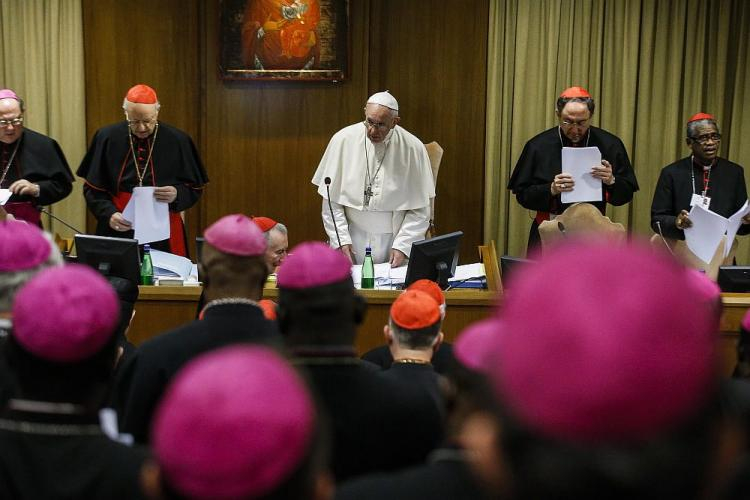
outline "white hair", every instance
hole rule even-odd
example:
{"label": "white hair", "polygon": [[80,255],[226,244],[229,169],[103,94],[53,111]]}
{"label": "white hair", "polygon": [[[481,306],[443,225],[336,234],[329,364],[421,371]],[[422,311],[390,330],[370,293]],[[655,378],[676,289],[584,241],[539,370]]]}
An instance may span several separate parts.
{"label": "white hair", "polygon": [[46,260],[37,266],[30,269],[26,269],[18,271],[0,272],[0,313],[5,313],[11,311],[14,298],[20,288],[38,273],[46,268],[60,266],[63,264],[63,259],[58,247],[54,243],[50,234],[45,232],[43,234],[49,243],[51,248],[50,254]]}

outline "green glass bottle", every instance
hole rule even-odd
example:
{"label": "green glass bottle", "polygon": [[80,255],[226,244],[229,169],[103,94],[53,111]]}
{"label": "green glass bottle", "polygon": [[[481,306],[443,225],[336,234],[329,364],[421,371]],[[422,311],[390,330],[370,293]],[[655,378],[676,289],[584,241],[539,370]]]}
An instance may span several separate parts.
{"label": "green glass bottle", "polygon": [[361,272],[361,289],[374,289],[375,282],[374,267],[372,256],[372,252],[371,247],[367,246],[364,261],[362,265]]}
{"label": "green glass bottle", "polygon": [[153,267],[152,260],[150,252],[150,247],[147,243],[144,247],[144,253],[141,266],[141,285],[154,285],[154,280]]}

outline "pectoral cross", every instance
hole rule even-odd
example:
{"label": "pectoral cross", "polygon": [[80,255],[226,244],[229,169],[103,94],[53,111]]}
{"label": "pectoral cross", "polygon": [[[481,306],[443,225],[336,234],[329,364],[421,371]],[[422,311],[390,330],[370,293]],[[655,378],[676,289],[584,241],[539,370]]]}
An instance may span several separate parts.
{"label": "pectoral cross", "polygon": [[370,199],[371,199],[373,194],[371,186],[367,186],[364,192],[364,205],[365,207],[369,206]]}

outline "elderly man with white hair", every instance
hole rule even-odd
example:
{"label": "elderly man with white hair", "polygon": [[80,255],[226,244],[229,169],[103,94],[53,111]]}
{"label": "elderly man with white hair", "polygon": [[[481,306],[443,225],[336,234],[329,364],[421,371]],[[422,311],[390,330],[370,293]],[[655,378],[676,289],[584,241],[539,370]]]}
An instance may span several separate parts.
{"label": "elderly man with white hair", "polygon": [[193,141],[185,132],[157,120],[160,106],[155,90],[146,85],[140,84],[131,88],[124,97],[123,108],[126,120],[103,128],[97,131],[76,174],[85,179],[84,193],[88,207],[97,220],[96,235],[133,238],[132,223],[123,217],[122,212],[136,186],[155,186],[154,199],[169,204],[170,239],[151,243],[152,248],[187,256],[187,246],[183,222],[180,213],[196,204],[208,179]]}
{"label": "elderly man with white hair", "polygon": [[412,243],[423,239],[429,224],[430,198],[435,196],[434,182],[427,152],[421,140],[400,126],[399,104],[389,91],[375,93],[369,98],[364,109],[365,120],[346,127],[335,134],[330,141],[312,180],[323,198],[322,209],[323,224],[332,247],[339,248],[354,263],[363,263],[366,248],[371,248],[374,263],[390,262],[392,267],[403,265],[409,255]]}

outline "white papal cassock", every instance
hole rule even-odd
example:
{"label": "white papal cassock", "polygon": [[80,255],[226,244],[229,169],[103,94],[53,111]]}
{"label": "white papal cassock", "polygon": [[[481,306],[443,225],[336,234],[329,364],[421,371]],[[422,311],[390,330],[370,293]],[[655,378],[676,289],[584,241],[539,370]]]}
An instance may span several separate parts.
{"label": "white papal cassock", "polygon": [[[312,180],[323,198],[322,209],[323,225],[332,247],[339,247],[334,225],[334,217],[342,245],[351,244],[356,264],[363,261],[366,246],[371,246],[375,263],[388,262],[391,247],[409,256],[412,243],[423,239],[429,225],[430,199],[435,196],[434,182],[428,157],[424,144],[415,136],[397,125],[388,134],[383,142],[374,144],[367,138],[365,126],[362,122],[348,126],[336,133],[330,141]],[[325,177],[331,177],[330,196],[334,216],[328,207]],[[370,184],[367,180],[372,180],[371,195],[367,204],[365,192]]]}

